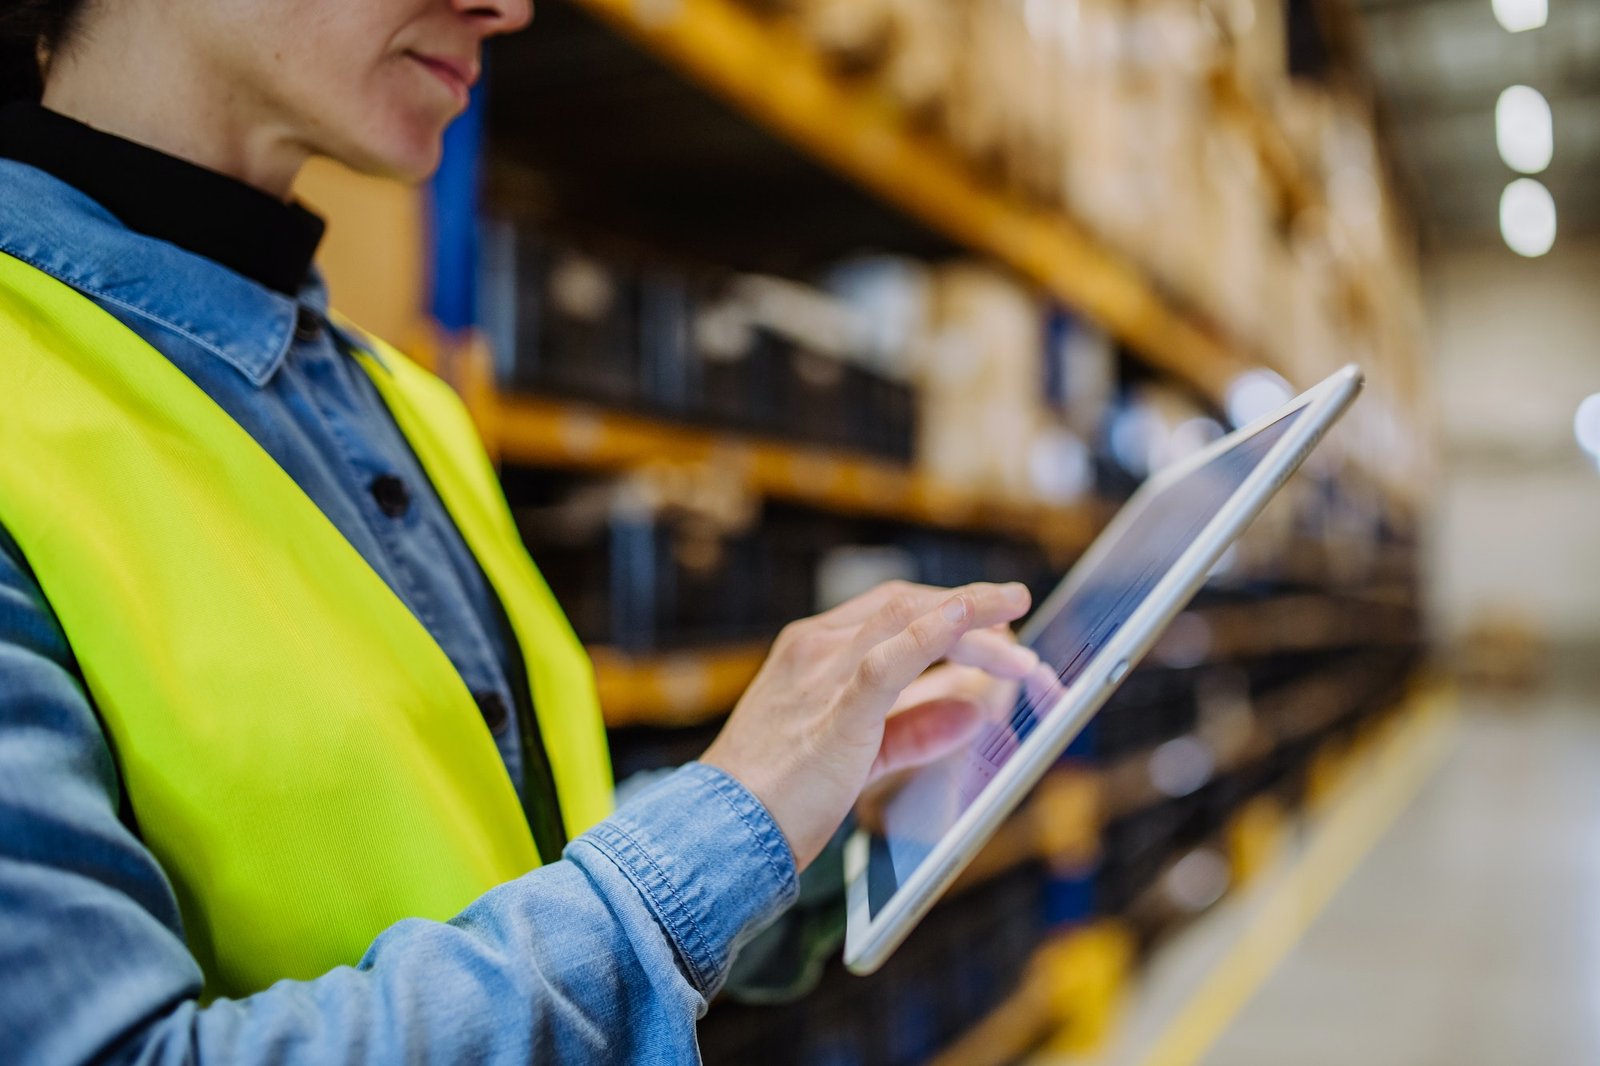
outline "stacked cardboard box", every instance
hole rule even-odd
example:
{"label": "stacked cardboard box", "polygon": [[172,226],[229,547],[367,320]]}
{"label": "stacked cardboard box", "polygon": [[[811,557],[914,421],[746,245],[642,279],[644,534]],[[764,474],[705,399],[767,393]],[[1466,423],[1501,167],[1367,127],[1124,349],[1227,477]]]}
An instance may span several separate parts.
{"label": "stacked cardboard box", "polygon": [[880,84],[910,124],[943,141],[974,173],[1023,202],[1066,213],[1136,262],[1160,289],[1219,325],[1224,335],[1283,367],[1295,385],[1308,384],[1353,357],[1371,366],[1369,391],[1406,403],[1416,390],[1406,368],[1415,363],[1417,297],[1406,237],[1383,176],[1366,101],[1326,84],[1290,80],[1287,59],[1288,8],[1281,0],[793,0],[785,7],[841,76]]}

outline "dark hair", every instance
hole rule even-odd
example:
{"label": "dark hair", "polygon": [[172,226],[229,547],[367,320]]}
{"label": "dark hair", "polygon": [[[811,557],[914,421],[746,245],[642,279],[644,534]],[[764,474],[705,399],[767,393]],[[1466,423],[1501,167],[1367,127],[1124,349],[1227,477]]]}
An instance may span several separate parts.
{"label": "dark hair", "polygon": [[39,56],[56,51],[66,38],[85,5],[87,0],[0,0],[0,103],[16,100],[39,100],[43,90]]}

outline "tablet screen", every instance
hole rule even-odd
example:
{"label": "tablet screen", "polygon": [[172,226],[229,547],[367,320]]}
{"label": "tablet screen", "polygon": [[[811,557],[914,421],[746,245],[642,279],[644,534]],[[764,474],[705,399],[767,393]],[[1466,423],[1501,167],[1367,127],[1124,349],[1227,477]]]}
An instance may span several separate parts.
{"label": "tablet screen", "polygon": [[965,810],[972,805],[1043,719],[1060,704],[1060,697],[1123,625],[1303,412],[1302,407],[1273,422],[1159,491],[1137,502],[1120,536],[1087,567],[1074,570],[1062,597],[1045,606],[1052,615],[1033,621],[1030,645],[1040,655],[1041,667],[1023,689],[1009,713],[986,724],[966,748],[917,772],[889,801],[882,816],[886,836],[874,838],[868,864],[868,906],[874,917],[899,885],[911,875]]}

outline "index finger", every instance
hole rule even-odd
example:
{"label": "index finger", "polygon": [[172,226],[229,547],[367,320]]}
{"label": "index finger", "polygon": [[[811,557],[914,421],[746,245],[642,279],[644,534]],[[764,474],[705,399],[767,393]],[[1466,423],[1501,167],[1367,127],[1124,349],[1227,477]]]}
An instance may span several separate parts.
{"label": "index finger", "polygon": [[816,616],[819,620],[836,627],[860,625],[898,597],[904,597],[915,604],[918,613],[929,609],[951,594],[951,589],[902,580],[892,580],[883,582],[869,590],[851,598]]}
{"label": "index finger", "polygon": [[[932,609],[920,615],[901,630],[869,646],[855,677],[863,696],[890,700],[935,662],[945,657],[966,632],[1013,621],[1027,611],[1031,599],[1025,587],[1018,584],[1004,585],[976,584],[955,591]],[[869,641],[869,627],[862,628]]]}

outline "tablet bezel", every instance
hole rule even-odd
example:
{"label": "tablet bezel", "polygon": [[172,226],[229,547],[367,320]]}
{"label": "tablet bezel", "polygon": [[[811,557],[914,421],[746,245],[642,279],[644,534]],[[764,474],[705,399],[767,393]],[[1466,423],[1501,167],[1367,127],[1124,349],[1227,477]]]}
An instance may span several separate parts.
{"label": "tablet bezel", "polygon": [[868,896],[869,834],[860,828],[847,840],[844,865],[847,888],[847,925],[844,962],[853,973],[866,975],[881,966],[1113,692],[1202,585],[1216,562],[1289,478],[1358,393],[1363,382],[1360,370],[1352,364],[1270,413],[1225,436],[1146,480],[1022,628],[1018,640],[1029,641],[1084,579],[1153,496],[1231,448],[1296,412],[1304,412],[1211,519],[1118,631],[1092,658],[974,803],[964,811],[875,918],[871,915]]}

